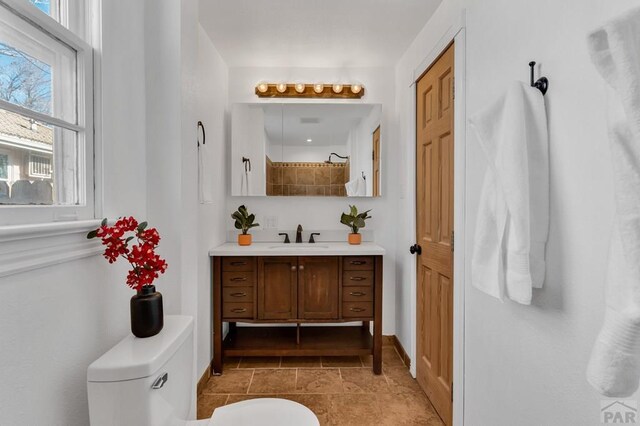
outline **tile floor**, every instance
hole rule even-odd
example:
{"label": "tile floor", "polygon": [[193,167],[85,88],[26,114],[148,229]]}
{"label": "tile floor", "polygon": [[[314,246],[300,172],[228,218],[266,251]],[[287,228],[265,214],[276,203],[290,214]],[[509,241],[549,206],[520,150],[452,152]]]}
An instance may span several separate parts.
{"label": "tile floor", "polygon": [[225,360],[224,375],[211,377],[198,399],[198,419],[209,418],[217,407],[244,400],[263,397],[276,397],[289,399],[301,403],[315,412],[322,426],[439,426],[443,425],[431,404],[410,374],[393,346],[384,346],[383,351],[383,375],[375,376],[371,369],[371,356],[363,357],[237,358]]}

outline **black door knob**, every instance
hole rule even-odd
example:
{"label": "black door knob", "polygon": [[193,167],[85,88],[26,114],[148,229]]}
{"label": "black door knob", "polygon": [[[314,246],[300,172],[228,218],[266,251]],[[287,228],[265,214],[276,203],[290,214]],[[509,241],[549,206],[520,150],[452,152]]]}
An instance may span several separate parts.
{"label": "black door knob", "polygon": [[421,245],[415,244],[414,245],[410,247],[410,253],[412,254],[416,254],[421,255],[422,251]]}

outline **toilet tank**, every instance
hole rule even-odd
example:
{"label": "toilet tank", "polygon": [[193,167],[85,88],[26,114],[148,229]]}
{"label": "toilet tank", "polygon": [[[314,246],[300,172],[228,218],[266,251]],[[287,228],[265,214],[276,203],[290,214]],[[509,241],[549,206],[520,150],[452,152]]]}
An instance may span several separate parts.
{"label": "toilet tank", "polygon": [[147,338],[137,338],[132,335],[128,336],[89,366],[87,378],[90,421],[92,426],[164,426],[184,424],[191,410],[195,393],[193,382],[193,318],[186,316],[165,316],[163,329],[158,335]]}

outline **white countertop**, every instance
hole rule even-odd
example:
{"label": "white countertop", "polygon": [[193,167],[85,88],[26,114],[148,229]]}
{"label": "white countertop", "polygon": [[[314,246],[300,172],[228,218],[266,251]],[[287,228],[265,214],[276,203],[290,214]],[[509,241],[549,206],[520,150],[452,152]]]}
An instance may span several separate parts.
{"label": "white countertop", "polygon": [[385,255],[385,249],[375,243],[369,242],[364,242],[359,245],[351,245],[346,242],[318,242],[314,244],[304,243],[293,243],[287,244],[276,242],[258,242],[248,246],[241,246],[235,243],[226,243],[214,248],[209,251],[209,256],[362,256]]}

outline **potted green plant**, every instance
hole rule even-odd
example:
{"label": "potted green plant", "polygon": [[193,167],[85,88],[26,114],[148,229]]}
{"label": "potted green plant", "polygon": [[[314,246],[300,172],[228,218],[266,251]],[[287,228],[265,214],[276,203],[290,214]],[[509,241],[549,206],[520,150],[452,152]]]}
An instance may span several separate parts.
{"label": "potted green plant", "polygon": [[356,206],[350,206],[350,210],[349,214],[342,213],[340,222],[350,228],[352,232],[349,234],[348,239],[349,244],[356,245],[361,244],[362,238],[361,234],[359,234],[359,229],[364,228],[366,224],[365,221],[372,217],[367,214],[372,210],[368,210],[362,213],[358,213],[358,210]]}
{"label": "potted green plant", "polygon": [[247,208],[243,205],[241,205],[236,212],[232,213],[231,217],[235,220],[235,228],[242,231],[242,233],[238,235],[238,244],[241,246],[247,246],[251,245],[252,241],[252,236],[248,232],[251,228],[259,226],[259,223],[254,223],[255,219],[255,215],[248,212]]}

